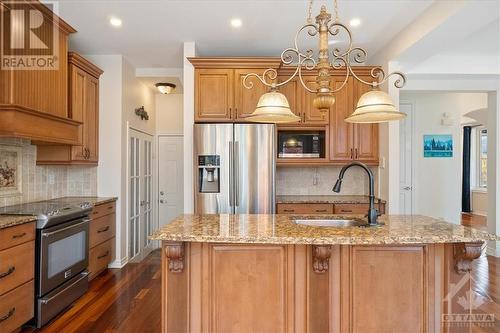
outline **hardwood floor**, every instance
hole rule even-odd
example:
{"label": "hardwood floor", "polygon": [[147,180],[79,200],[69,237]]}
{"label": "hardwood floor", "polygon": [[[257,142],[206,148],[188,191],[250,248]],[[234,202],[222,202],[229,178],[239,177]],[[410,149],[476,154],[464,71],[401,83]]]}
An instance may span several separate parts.
{"label": "hardwood floor", "polygon": [[106,333],[116,332],[125,333],[138,333],[143,332],[152,333],[161,332],[161,255],[159,250],[153,252],[140,263],[128,264],[122,270],[110,269],[97,277],[90,283],[89,291],[64,313],[55,319],[41,330],[36,330],[29,328],[24,329],[22,333],[36,332],[51,333],[69,333],[73,332]]}
{"label": "hardwood floor", "polygon": [[[161,331],[161,280],[160,276],[161,258],[159,250],[150,254],[143,262],[136,264],[129,264],[121,270],[109,270],[99,276],[91,282],[89,292],[80,299],[67,311],[41,330],[23,329],[23,333],[37,332],[50,333],[60,332],[67,333],[77,332],[100,333],[118,332],[123,333],[155,333]],[[474,269],[471,275],[473,282],[472,290],[475,296],[480,296],[485,302],[475,313],[495,314],[495,326],[489,327],[481,327],[475,326],[471,331],[475,333],[487,333],[500,332],[500,259],[484,254],[474,262]]]}

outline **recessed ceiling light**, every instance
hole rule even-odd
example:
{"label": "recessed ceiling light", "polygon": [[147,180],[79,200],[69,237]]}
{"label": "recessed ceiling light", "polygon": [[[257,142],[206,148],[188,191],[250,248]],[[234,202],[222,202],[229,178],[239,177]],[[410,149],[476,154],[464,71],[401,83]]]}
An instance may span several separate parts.
{"label": "recessed ceiling light", "polygon": [[350,20],[350,26],[353,27],[357,27],[361,25],[361,19],[357,18],[354,18]]}
{"label": "recessed ceiling light", "polygon": [[116,27],[120,27],[122,24],[122,20],[116,17],[111,17],[109,21],[112,26]]}
{"label": "recessed ceiling light", "polygon": [[340,43],[340,41],[336,39],[330,39],[328,42],[329,45],[332,45]]}
{"label": "recessed ceiling light", "polygon": [[238,18],[232,18],[230,22],[232,27],[236,28],[240,28],[242,25],[242,20]]}

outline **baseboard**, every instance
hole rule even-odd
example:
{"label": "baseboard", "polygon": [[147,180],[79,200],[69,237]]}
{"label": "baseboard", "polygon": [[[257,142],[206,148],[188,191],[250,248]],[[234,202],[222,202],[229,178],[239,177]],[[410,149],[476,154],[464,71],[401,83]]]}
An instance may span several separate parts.
{"label": "baseboard", "polygon": [[127,257],[121,259],[117,259],[109,264],[108,267],[109,268],[121,269],[122,268],[128,263],[129,258]]}

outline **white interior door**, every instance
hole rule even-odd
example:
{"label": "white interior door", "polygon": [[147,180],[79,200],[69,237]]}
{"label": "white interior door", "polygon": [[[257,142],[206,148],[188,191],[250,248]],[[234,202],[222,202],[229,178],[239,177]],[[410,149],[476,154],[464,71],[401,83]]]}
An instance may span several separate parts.
{"label": "white interior door", "polygon": [[158,224],[160,227],[170,221],[183,212],[183,140],[182,136],[158,136],[158,197],[159,203],[158,207],[159,219]]}
{"label": "white interior door", "polygon": [[129,135],[129,148],[128,183],[127,195],[128,199],[128,218],[129,224],[128,228],[129,252],[129,257],[131,261],[140,261],[148,254],[152,247],[152,242],[147,238],[153,231],[154,202],[153,197],[154,172],[153,171],[153,136],[131,129]]}
{"label": "white interior door", "polygon": [[413,138],[413,105],[408,102],[400,102],[400,110],[408,115],[406,118],[400,122],[400,213],[410,215],[413,213],[413,160],[412,156]]}

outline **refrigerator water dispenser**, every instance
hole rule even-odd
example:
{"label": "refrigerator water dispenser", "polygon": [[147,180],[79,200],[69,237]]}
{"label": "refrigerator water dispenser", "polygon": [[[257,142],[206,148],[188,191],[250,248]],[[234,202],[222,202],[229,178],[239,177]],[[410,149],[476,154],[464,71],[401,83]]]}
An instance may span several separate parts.
{"label": "refrigerator water dispenser", "polygon": [[220,193],[220,155],[198,155],[198,163],[199,193]]}

